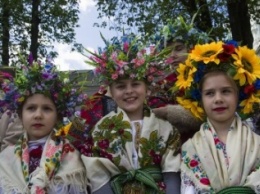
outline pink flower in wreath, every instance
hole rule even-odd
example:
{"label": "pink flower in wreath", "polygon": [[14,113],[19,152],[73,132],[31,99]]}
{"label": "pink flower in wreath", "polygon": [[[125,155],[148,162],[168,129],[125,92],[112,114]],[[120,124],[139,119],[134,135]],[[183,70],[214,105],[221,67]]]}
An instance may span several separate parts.
{"label": "pink flower in wreath", "polygon": [[123,44],[123,48],[124,52],[128,52],[129,48],[129,44],[130,43],[126,42]]}
{"label": "pink flower in wreath", "polygon": [[145,63],[145,59],[143,58],[138,58],[134,59],[130,62],[136,65],[133,66],[137,67],[140,67],[141,66]]}
{"label": "pink flower in wreath", "polygon": [[116,72],[112,74],[112,79],[115,80],[118,78],[118,73]]}

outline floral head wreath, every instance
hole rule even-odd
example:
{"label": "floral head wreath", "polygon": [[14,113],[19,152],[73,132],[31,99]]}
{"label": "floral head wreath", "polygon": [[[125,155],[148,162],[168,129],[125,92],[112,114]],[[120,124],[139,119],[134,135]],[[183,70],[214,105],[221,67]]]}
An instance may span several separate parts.
{"label": "floral head wreath", "polygon": [[87,50],[91,55],[89,58],[91,60],[86,62],[96,67],[95,72],[99,77],[101,82],[106,85],[110,84],[121,78],[128,78],[147,81],[148,83],[152,83],[156,78],[163,75],[164,64],[159,62],[159,56],[154,53],[155,50],[152,46],[148,52],[146,45],[142,42],[140,37],[133,34],[128,34],[121,37],[113,37],[110,42],[106,40],[101,36],[107,46],[103,49],[99,49],[99,53],[93,53]]}
{"label": "floral head wreath", "polygon": [[82,104],[86,97],[80,90],[75,87],[77,80],[69,80],[69,73],[65,72],[61,72],[57,70],[56,66],[48,59],[45,64],[44,64],[39,61],[34,63],[31,59],[29,63],[26,62],[19,67],[15,68],[15,77],[6,74],[2,74],[1,92],[2,94],[0,100],[0,112],[8,111],[15,112],[25,101],[31,95],[39,93],[51,98],[56,106],[58,114],[64,117],[70,117],[74,114],[76,106]]}
{"label": "floral head wreath", "polygon": [[248,118],[258,109],[260,101],[260,58],[256,55],[255,51],[250,49],[245,46],[240,46],[234,41],[225,42],[220,41],[201,45],[199,44],[192,50],[184,64],[181,63],[177,69],[178,77],[172,90],[183,94],[177,98],[178,103],[192,112],[194,116],[202,120],[205,118],[204,112],[199,102],[201,101],[201,97],[199,89],[199,83],[204,74],[209,71],[215,69],[224,71],[234,79],[239,89],[239,102],[237,112],[243,118]]}
{"label": "floral head wreath", "polygon": [[183,42],[189,48],[193,47],[196,44],[209,42],[211,39],[207,33],[200,30],[194,27],[193,20],[194,20],[196,15],[195,15],[192,20],[190,24],[185,22],[183,18],[184,17],[179,16],[174,20],[168,20],[167,24],[163,27],[160,33],[160,34],[153,35],[151,38],[153,43],[157,43],[160,42],[160,44],[159,48],[164,49],[162,48],[166,48],[168,43],[170,42],[179,41]]}

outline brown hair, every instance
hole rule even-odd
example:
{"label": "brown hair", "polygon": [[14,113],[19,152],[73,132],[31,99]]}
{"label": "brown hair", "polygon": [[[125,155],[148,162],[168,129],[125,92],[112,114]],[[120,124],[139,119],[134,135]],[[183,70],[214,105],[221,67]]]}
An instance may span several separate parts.
{"label": "brown hair", "polygon": [[205,80],[213,75],[213,76],[216,75],[224,75],[230,82],[235,89],[236,89],[238,95],[239,93],[239,88],[233,78],[226,73],[225,71],[219,70],[213,70],[206,72],[202,78],[199,83],[199,91],[202,92],[202,88],[205,81]]}

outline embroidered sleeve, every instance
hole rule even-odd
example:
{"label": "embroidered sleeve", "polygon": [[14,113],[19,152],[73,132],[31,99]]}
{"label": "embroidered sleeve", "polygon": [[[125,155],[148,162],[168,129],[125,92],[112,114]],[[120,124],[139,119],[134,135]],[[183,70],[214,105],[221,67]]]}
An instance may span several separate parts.
{"label": "embroidered sleeve", "polygon": [[180,134],[177,129],[174,128],[173,132],[170,136],[167,143],[167,148],[172,149],[170,150],[174,150],[174,155],[178,155],[176,154],[180,153],[181,143],[180,138]]}
{"label": "embroidered sleeve", "polygon": [[195,189],[194,184],[188,176],[184,173],[182,173],[181,176],[181,193],[184,194],[195,194]]}

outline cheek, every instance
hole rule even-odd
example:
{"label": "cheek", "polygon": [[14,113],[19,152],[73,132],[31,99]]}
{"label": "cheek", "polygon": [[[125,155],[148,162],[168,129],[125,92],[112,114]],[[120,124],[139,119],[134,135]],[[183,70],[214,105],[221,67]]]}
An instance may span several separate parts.
{"label": "cheek", "polygon": [[204,97],[205,98],[202,97],[200,102],[199,103],[202,108],[206,111],[208,107],[209,109],[211,102],[212,101],[208,98]]}

